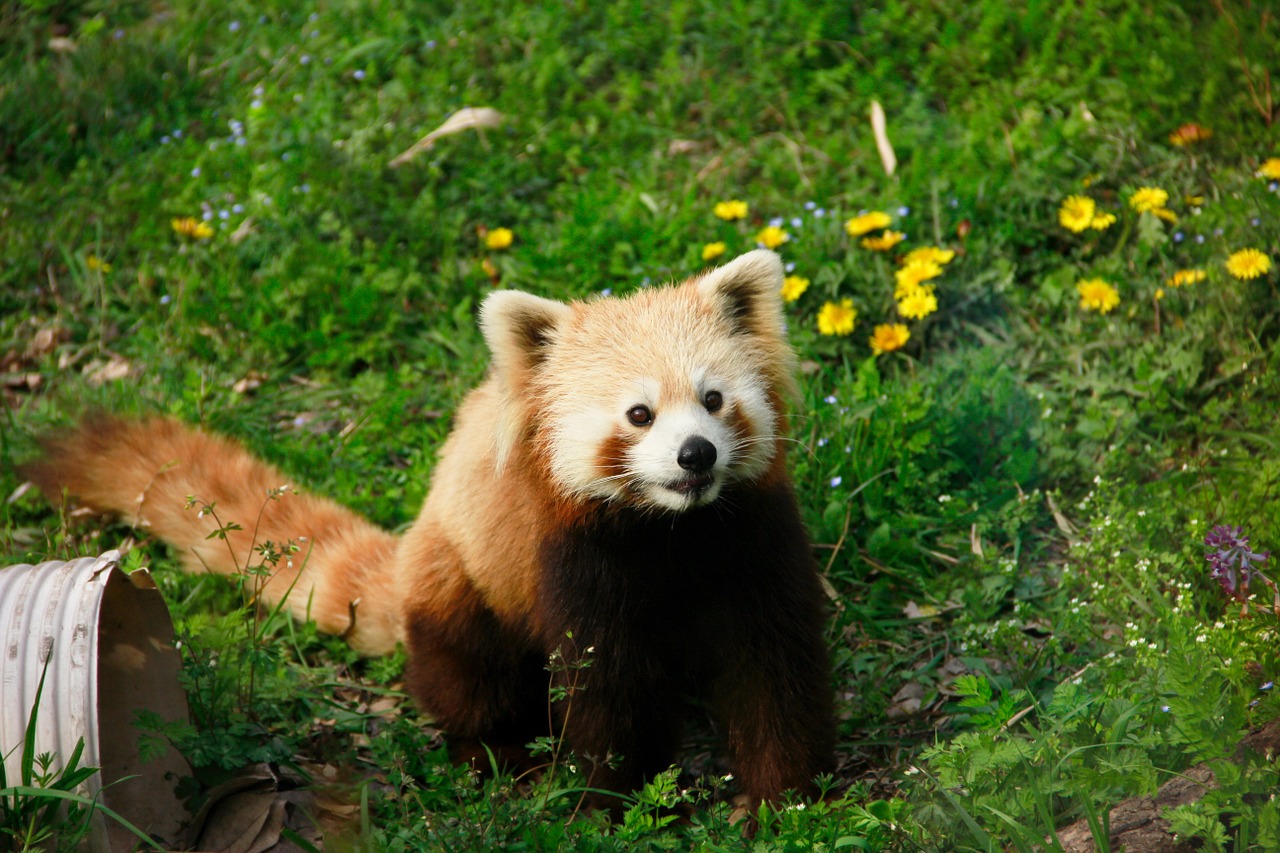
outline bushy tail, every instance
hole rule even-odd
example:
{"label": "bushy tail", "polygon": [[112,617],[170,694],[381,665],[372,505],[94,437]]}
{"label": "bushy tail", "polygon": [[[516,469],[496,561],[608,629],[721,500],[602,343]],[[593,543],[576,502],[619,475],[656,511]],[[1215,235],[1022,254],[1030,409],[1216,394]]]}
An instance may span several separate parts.
{"label": "bushy tail", "polygon": [[[272,605],[287,597],[286,608],[298,618],[314,620],[322,631],[343,635],[356,650],[369,654],[388,653],[402,637],[402,618],[393,580],[396,538],[335,503],[295,492],[278,471],[251,456],[239,445],[165,418],[131,419],[98,416],[42,442],[44,456],[20,469],[56,503],[65,491],[95,509],[117,512],[126,522],[151,531],[181,551],[187,570],[229,574],[264,563],[258,548],[269,541],[281,555],[268,577],[258,580],[260,598]],[[218,527],[229,528],[224,539],[210,536]],[[293,554],[284,551],[290,541],[299,547]]]}

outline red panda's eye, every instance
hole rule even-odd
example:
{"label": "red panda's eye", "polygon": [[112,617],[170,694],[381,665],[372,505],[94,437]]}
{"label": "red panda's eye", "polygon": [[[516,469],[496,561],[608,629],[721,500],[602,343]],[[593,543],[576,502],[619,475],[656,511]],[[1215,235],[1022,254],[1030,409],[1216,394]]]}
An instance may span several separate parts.
{"label": "red panda's eye", "polygon": [[653,421],[653,417],[652,413],[648,407],[641,405],[637,405],[628,410],[626,414],[629,421],[636,426],[645,426],[650,425]]}
{"label": "red panda's eye", "polygon": [[707,411],[713,413],[719,410],[723,404],[723,397],[721,393],[713,390],[706,393],[704,397],[704,405]]}

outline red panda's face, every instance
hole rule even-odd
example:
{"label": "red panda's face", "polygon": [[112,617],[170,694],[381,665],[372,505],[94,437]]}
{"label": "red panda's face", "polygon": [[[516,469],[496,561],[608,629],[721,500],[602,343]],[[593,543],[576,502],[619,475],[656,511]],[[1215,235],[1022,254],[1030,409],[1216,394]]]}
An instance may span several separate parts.
{"label": "red panda's face", "polygon": [[[774,455],[778,414],[774,411],[765,377],[744,358],[720,358],[723,340],[691,347],[677,335],[628,346],[633,357],[647,356],[649,363],[612,365],[603,359],[590,369],[567,366],[553,382],[556,404],[549,407],[543,429],[548,441],[550,471],[560,486],[568,493],[636,506],[679,511],[713,502],[729,482],[755,479],[765,472]],[[557,359],[551,358],[548,367],[555,372]]]}
{"label": "red panda's face", "polygon": [[682,511],[714,502],[728,484],[760,478],[776,456],[781,401],[790,391],[793,356],[783,337],[780,304],[781,264],[771,252],[753,252],[703,277],[678,286],[641,291],[625,299],[611,298],[566,305],[515,293],[493,294],[485,305],[483,321],[500,377],[509,380],[510,420],[498,426],[499,465],[517,441],[534,439],[533,452],[543,454],[556,489],[571,498],[608,500],[643,509]]}

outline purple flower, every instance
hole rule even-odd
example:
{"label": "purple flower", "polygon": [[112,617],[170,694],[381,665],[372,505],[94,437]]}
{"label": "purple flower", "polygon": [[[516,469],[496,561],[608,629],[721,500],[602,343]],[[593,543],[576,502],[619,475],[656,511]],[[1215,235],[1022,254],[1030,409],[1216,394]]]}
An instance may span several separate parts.
{"label": "purple flower", "polygon": [[1254,563],[1265,563],[1271,552],[1255,552],[1250,549],[1248,537],[1243,535],[1244,529],[1239,526],[1217,525],[1206,536],[1203,544],[1212,551],[1205,556],[1211,567],[1211,577],[1219,582],[1226,593],[1243,602],[1248,598],[1250,584],[1259,576],[1265,583],[1272,583]]}

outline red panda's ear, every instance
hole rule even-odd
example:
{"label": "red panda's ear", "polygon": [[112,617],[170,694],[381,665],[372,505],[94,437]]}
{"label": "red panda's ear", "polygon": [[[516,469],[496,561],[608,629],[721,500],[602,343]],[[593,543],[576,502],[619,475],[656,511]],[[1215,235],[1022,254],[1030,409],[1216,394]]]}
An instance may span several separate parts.
{"label": "red panda's ear", "polygon": [[562,324],[566,323],[573,310],[566,304],[518,291],[494,291],[483,302],[480,312],[480,326],[493,357],[493,362],[497,371],[516,380],[538,364],[545,356],[549,345],[554,341]]}
{"label": "red panda's ear", "polygon": [[768,338],[783,338],[785,334],[780,293],[784,278],[783,265],[778,255],[769,250],[756,250],[742,255],[725,265],[711,271],[697,282],[698,292],[704,300],[730,321],[736,333],[752,334]]}
{"label": "red panda's ear", "polygon": [[486,298],[480,309],[480,326],[492,355],[492,375],[496,380],[501,403],[494,428],[493,443],[495,469],[501,471],[514,449],[520,442],[529,424],[527,381],[530,373],[542,361],[572,315],[571,306],[518,291],[495,291]]}

